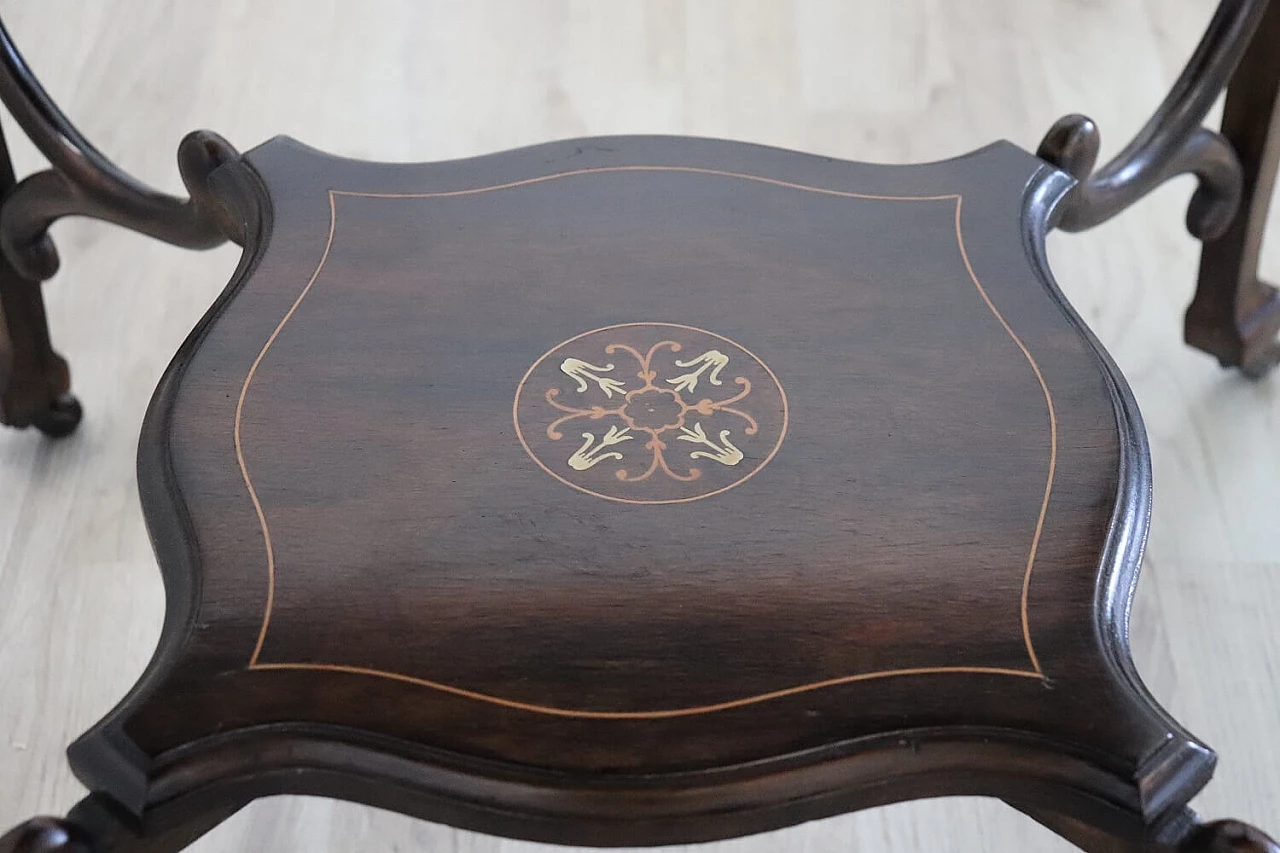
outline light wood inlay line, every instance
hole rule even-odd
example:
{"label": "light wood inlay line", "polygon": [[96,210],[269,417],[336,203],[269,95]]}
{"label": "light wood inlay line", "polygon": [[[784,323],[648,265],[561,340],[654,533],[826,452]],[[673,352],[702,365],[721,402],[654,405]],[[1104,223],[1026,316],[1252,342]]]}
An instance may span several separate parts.
{"label": "light wood inlay line", "polygon": [[274,342],[312,288],[324,266],[332,246],[336,225],[335,196],[329,194],[330,220],[327,239],[320,261],[304,288],[272,333],[253,362],[241,388],[234,416],[234,442],[236,455],[242,476],[251,499],[262,531],[267,556],[268,586],[263,623],[250,662],[250,668],[257,664],[266,638],[275,597],[275,558],[269,528],[264,511],[252,482],[244,457],[242,443],[242,417],[246,396],[259,366]]}
{"label": "light wood inlay line", "polygon": [[[1051,392],[1034,357],[997,308],[974,271],[966,249],[961,228],[962,196],[958,194],[923,196],[883,196],[827,189],[726,171],[670,166],[620,166],[576,170],[478,188],[430,193],[370,193],[330,189],[328,193],[330,213],[328,237],[318,265],[253,362],[241,388],[235,413],[234,438],[237,460],[262,531],[267,557],[268,587],[261,630],[248,665],[249,670],[310,670],[340,672],[384,678],[418,685],[478,701],[547,715],[601,719],[658,719],[715,712],[850,683],[888,677],[950,673],[987,674],[1017,677],[1044,678],[1044,673],[1034,648],[1029,621],[1029,597],[1030,583],[1056,473],[1058,425]],[[322,663],[264,663],[260,661],[275,604],[276,564],[269,526],[244,458],[241,430],[242,415],[248,391],[264,357],[319,278],[330,254],[336,230],[336,196],[395,199],[460,197],[526,186],[568,177],[615,172],[679,172],[739,179],[818,194],[877,201],[955,201],[955,236],[965,270],[984,303],[1025,358],[1037,380],[1047,407],[1050,431],[1050,450],[1046,483],[1024,571],[1020,602],[1020,619],[1024,643],[1032,669],[968,666],[893,669],[843,676],[723,702],[694,707],[645,711],[596,712],[528,704],[398,673],[369,668]]]}
{"label": "light wood inlay line", "polygon": [[1043,498],[1026,564],[1021,594],[1021,619],[1026,649],[1036,672],[1043,674],[1031,637],[1028,612],[1030,582],[1052,491],[1057,462],[1058,426],[1052,395],[1036,360],[993,303],[974,271],[964,244],[961,226],[962,198],[957,196],[955,214],[955,230],[962,258],[969,276],[986,305],[1021,351],[1034,373],[1043,393],[1048,413],[1050,432],[1050,456]]}
{"label": "light wood inlay line", "polygon": [[326,664],[265,663],[250,667],[256,670],[317,670],[379,677],[422,686],[459,696],[509,708],[560,717],[608,720],[649,720],[698,715],[728,710],[849,683],[903,675],[978,674],[1038,678],[1043,677],[1037,672],[991,667],[937,667],[879,671],[835,678],[714,704],[662,710],[623,712],[575,710],[516,701],[393,672],[351,666]]}
{"label": "light wood inlay line", "polygon": [[951,194],[925,196],[900,196],[878,195],[836,190],[729,171],[679,166],[634,166],[597,167],[561,172],[484,187],[451,191],[408,193],[374,193],[339,190],[330,190],[332,195],[393,199],[444,198],[474,195],[542,183],[554,180],[591,174],[634,172],[667,172],[697,174],[733,178],[824,195],[880,201],[937,201],[959,199],[959,195]]}

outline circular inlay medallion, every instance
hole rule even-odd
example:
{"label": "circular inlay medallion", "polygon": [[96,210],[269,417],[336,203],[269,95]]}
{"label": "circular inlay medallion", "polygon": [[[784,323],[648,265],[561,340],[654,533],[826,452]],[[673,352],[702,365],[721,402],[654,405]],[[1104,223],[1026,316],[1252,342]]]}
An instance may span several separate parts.
{"label": "circular inlay medallion", "polygon": [[632,323],[606,327],[578,335],[556,346],[535,361],[518,384],[513,412],[517,435],[525,449],[543,470],[563,483],[588,494],[614,501],[657,504],[691,501],[716,495],[747,481],[774,457],[784,438],[789,417],[785,393],[771,369],[747,349],[727,338],[695,327],[664,323]]}

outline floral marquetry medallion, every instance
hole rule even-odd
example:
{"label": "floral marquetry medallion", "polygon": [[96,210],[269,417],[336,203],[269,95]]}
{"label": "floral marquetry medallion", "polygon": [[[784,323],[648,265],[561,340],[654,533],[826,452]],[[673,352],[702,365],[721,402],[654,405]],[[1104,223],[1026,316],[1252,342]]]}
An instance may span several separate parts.
{"label": "floral marquetry medallion", "polygon": [[631,503],[676,503],[710,497],[744,483],[764,467],[778,451],[785,436],[789,415],[785,393],[771,369],[749,350],[725,337],[689,326],[664,323],[630,323],[583,333],[551,349],[534,363],[517,386],[513,417],[520,442],[542,469],[562,483],[596,497]]}

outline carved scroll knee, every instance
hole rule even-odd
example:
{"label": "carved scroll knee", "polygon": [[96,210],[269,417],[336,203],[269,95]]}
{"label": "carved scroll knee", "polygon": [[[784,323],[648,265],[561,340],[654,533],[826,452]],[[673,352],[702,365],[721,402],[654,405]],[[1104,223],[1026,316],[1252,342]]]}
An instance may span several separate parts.
{"label": "carved scroll knee", "polygon": [[1243,171],[1243,198],[1239,213],[1226,231],[1216,239],[1206,241],[1202,251],[1197,291],[1185,317],[1184,335],[1187,343],[1217,357],[1224,366],[1235,366],[1254,378],[1264,375],[1280,360],[1280,291],[1259,279],[1258,263],[1280,154],[1280,63],[1275,60],[1275,45],[1280,39],[1280,4],[1272,3],[1233,77],[1227,93],[1221,131],[1238,153]]}
{"label": "carved scroll knee", "polygon": [[[1257,259],[1280,147],[1275,138],[1280,66],[1274,59],[1274,46],[1280,39],[1280,3],[1267,4],[1266,0],[1222,0],[1195,52],[1157,111],[1116,158],[1095,171],[1100,138],[1097,126],[1083,115],[1069,115],[1056,122],[1039,145],[1038,156],[1072,174],[1079,182],[1056,211],[1058,226],[1067,231],[1083,231],[1108,220],[1174,176],[1191,172],[1200,182],[1187,211],[1187,229],[1204,244],[1197,294],[1185,317],[1186,342],[1216,356],[1224,366],[1239,366],[1247,375],[1260,376],[1280,360],[1280,291],[1257,280]],[[1200,126],[1224,86],[1228,92],[1221,133]]]}
{"label": "carved scroll knee", "polygon": [[55,275],[60,261],[47,229],[60,217],[75,215],[95,217],[186,248],[210,248],[230,239],[242,239],[240,225],[223,210],[209,189],[209,177],[216,168],[240,156],[227,141],[208,131],[196,131],[182,140],[178,152],[178,166],[190,198],[182,199],[156,191],[117,168],[80,134],[40,85],[0,23],[0,99],[19,125],[52,166],[17,183],[2,135],[0,139],[0,293],[0,423],[17,427],[35,426],[54,438],[70,434],[81,420],[81,405],[71,396],[67,363],[52,348],[39,284]]}

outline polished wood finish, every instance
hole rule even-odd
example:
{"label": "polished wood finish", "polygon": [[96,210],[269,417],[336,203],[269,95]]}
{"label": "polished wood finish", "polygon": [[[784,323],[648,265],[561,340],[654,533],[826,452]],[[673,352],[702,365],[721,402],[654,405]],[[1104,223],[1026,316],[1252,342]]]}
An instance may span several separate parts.
{"label": "polished wood finish", "polygon": [[[4,18],[66,111],[130,170],[174,189],[173,143],[204,122],[247,145],[283,128],[327,148],[373,159],[443,159],[569,136],[640,128],[753,140],[875,162],[931,161],[988,141],[993,129],[1030,145],[1062,107],[1094,108],[1113,150],[1161,97],[1215,3],[1026,3],[992,0],[961,4],[905,2],[885,17],[879,4],[580,5],[546,1],[433,6],[390,0],[373,19],[364,5],[276,2],[247,29],[243,7],[133,0],[99,6],[50,0],[5,6]],[[73,218],[55,228],[65,276],[44,289],[53,330],[92,415],[73,443],[45,443],[33,432],[0,431],[4,557],[0,559],[0,657],[6,690],[0,702],[0,833],[34,813],[63,813],[83,792],[63,758],[64,747],[125,693],[154,649],[164,608],[161,587],[134,495],[138,424],[157,379],[184,336],[229,278],[240,251],[177,252],[91,221]],[[1189,178],[1085,239],[1050,238],[1055,276],[1133,384],[1153,445],[1156,485],[1148,556],[1134,607],[1133,642],[1139,670],[1156,695],[1222,756],[1202,805],[1209,814],[1248,816],[1264,828],[1280,826],[1280,743],[1273,737],[1280,687],[1263,675],[1280,660],[1280,638],[1266,623],[1280,592],[1271,506],[1280,472],[1280,445],[1272,440],[1280,399],[1266,384],[1238,382],[1170,333],[1190,296],[1168,286],[1194,272],[1199,247],[1180,230]],[[948,798],[869,810],[731,843],[735,851],[965,850],[1066,852],[1066,844],[994,800]],[[521,843],[456,831],[359,806],[311,798],[278,797],[254,804],[199,844],[200,851],[293,850],[511,850]],[[37,168],[35,153],[14,142],[20,168]],[[82,61],[91,42],[95,73],[85,76]]]}
{"label": "polished wood finish", "polygon": [[1224,366],[1236,366],[1257,377],[1269,371],[1280,359],[1280,290],[1259,279],[1259,258],[1280,155],[1280,64],[1276,57],[1276,46],[1280,41],[1280,4],[1272,2],[1228,88],[1221,132],[1233,145],[1244,169],[1244,191],[1239,213],[1225,235],[1205,241],[1201,258],[1198,289],[1185,317],[1186,342],[1217,357]]}
{"label": "polished wood finish", "polygon": [[[732,836],[904,798],[981,793],[1065,815],[1136,843],[1185,822],[1183,805],[1208,778],[1214,757],[1153,705],[1128,662],[1126,621],[1150,500],[1145,445],[1128,389],[1048,278],[1042,236],[1070,178],[1006,143],[925,167],[872,167],[742,144],[644,137],[579,140],[450,163],[395,167],[335,159],[279,138],[214,174],[213,186],[244,225],[248,246],[236,277],[174,360],[155,397],[140,444],[139,484],[170,599],[161,649],[132,696],[70,750],[78,776],[147,824],[183,823],[273,792],[323,793],[514,837],[601,845],[681,842]],[[710,402],[713,370],[687,402],[722,450],[726,427],[753,473],[695,495],[677,477],[639,502],[601,494],[594,467],[551,474],[598,418],[568,423],[562,452],[541,409],[523,410],[517,394],[526,375],[549,401],[539,360],[552,351],[597,365],[584,399],[606,408],[601,357],[678,337],[690,358],[710,339],[723,340],[725,390],[752,378],[755,434]],[[624,337],[562,352],[576,337],[612,326]],[[672,384],[675,354],[660,349],[654,382]],[[722,463],[682,457],[677,474]]]}

